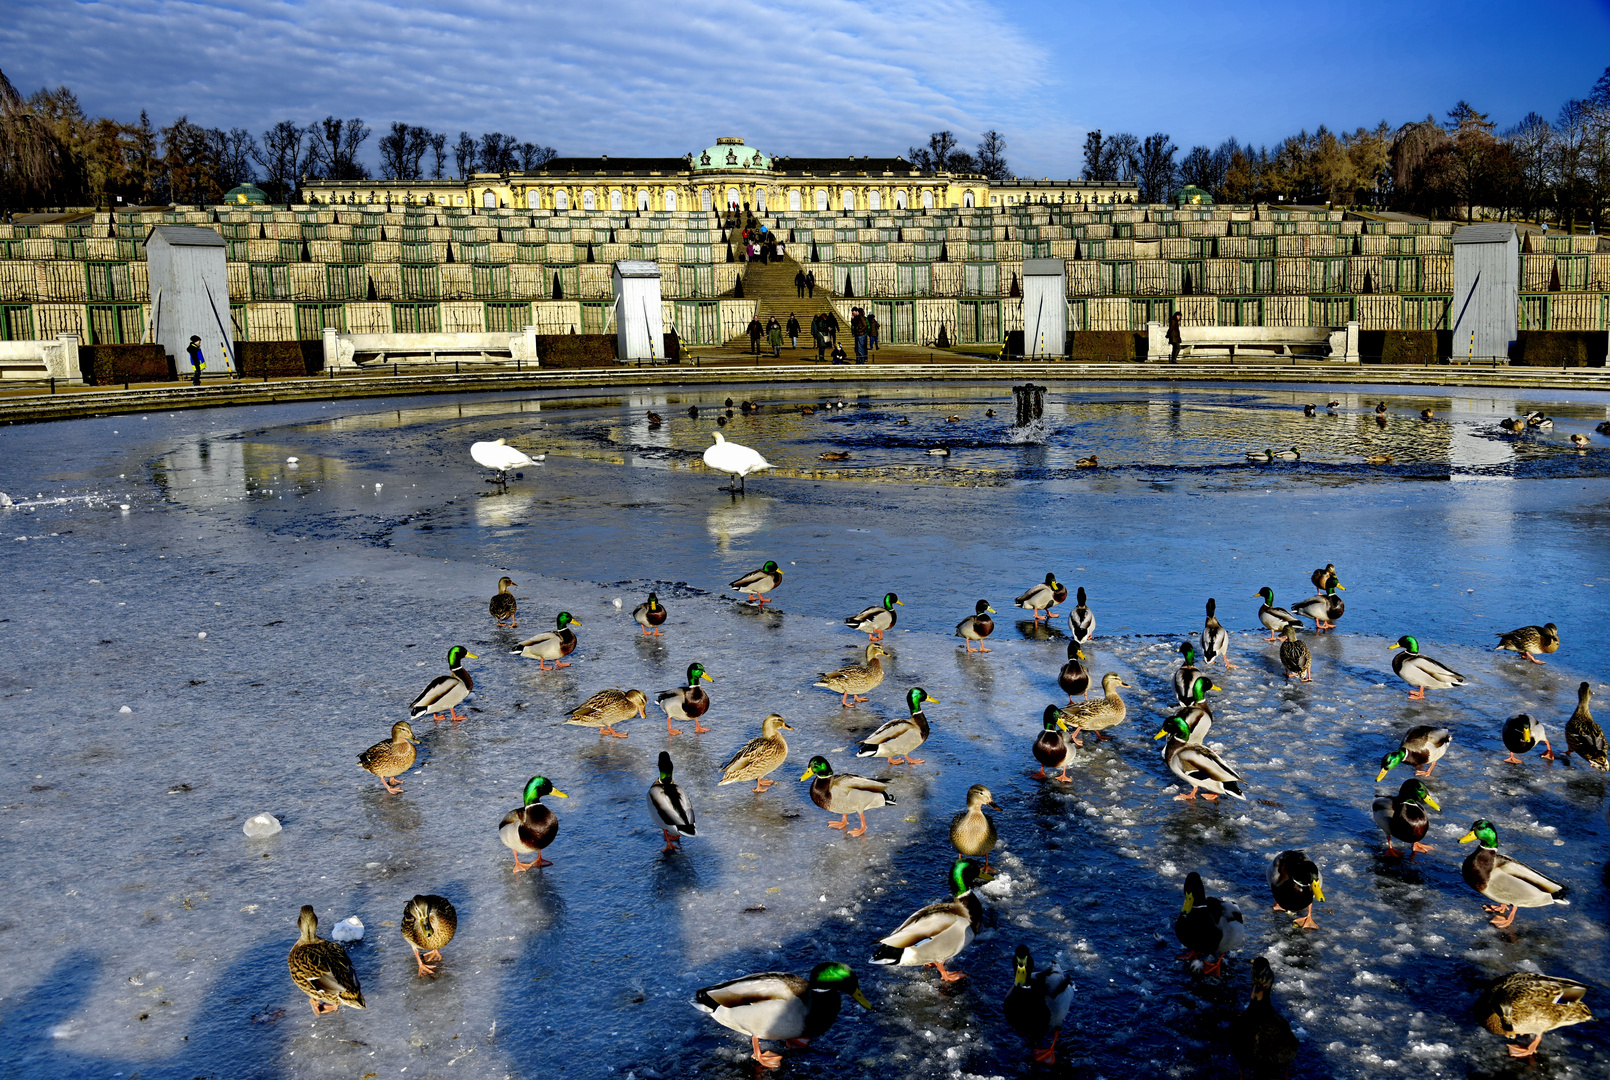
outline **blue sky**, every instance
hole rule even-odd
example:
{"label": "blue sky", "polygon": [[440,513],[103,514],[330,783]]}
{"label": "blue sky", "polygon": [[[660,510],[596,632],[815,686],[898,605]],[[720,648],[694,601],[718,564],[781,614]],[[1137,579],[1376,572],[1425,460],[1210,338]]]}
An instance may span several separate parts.
{"label": "blue sky", "polygon": [[264,128],[278,120],[360,115],[377,131],[396,119],[451,132],[500,130],[574,154],[682,154],[734,134],[773,154],[899,154],[937,128],[953,128],[969,147],[989,127],[1004,132],[1013,169],[1027,175],[1075,175],[1086,130],[1168,132],[1183,148],[1231,135],[1257,144],[1324,123],[1336,130],[1438,116],[1463,97],[1506,126],[1533,109],[1552,119],[1564,99],[1583,96],[1610,61],[1610,0],[1559,0],[1544,4],[1481,2],[1154,2],[1149,4],[970,0],[720,0],[695,6],[652,0],[592,0],[584,4],[475,0],[416,2],[297,0],[10,0],[0,31],[0,66],[22,91],[66,83],[90,112],[134,120],[143,106],[159,126],[182,114],[208,126]]}

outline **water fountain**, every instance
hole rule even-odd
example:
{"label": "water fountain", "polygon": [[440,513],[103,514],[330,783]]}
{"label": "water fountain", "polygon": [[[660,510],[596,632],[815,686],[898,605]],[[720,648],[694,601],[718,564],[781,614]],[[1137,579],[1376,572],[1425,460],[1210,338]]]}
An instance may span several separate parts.
{"label": "water fountain", "polygon": [[1013,387],[1016,409],[1016,417],[1009,436],[1011,442],[1030,443],[1042,441],[1045,433],[1044,412],[1044,401],[1046,387],[1031,383]]}

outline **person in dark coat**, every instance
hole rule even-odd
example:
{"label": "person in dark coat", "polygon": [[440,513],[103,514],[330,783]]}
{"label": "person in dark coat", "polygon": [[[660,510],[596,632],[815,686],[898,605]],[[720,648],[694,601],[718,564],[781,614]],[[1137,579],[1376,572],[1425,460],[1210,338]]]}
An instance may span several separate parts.
{"label": "person in dark coat", "polygon": [[833,365],[845,364],[848,362],[846,354],[843,348],[835,341],[831,356]]}
{"label": "person in dark coat", "polygon": [[751,341],[751,354],[760,355],[759,343],[764,333],[764,329],[757,317],[752,317],[747,329],[748,335]]}
{"label": "person in dark coat", "polygon": [[678,333],[673,325],[665,335],[665,346],[666,358],[668,362],[680,362],[681,353],[680,340]]}
{"label": "person in dark coat", "polygon": [[205,368],[205,361],[200,345],[201,337],[193,335],[189,340],[187,351],[192,372],[192,384],[198,387],[201,383],[201,375]]}
{"label": "person in dark coat", "polygon": [[1167,339],[1171,347],[1170,363],[1177,363],[1182,343],[1181,322],[1181,313],[1176,311],[1171,316],[1167,332]]}
{"label": "person in dark coat", "polygon": [[827,346],[827,338],[825,324],[825,316],[819,313],[811,317],[810,328],[812,338],[818,353],[818,362],[825,362]]}
{"label": "person in dark coat", "polygon": [[860,307],[852,308],[851,329],[857,364],[863,364],[867,363],[868,347],[868,332],[866,316]]}
{"label": "person in dark coat", "polygon": [[806,277],[803,269],[796,272],[794,281],[798,298],[805,298],[806,294]]}
{"label": "person in dark coat", "polygon": [[780,356],[783,337],[782,326],[773,315],[768,321],[766,328],[767,338],[772,350],[773,358]]}
{"label": "person in dark coat", "polygon": [[814,298],[814,288],[816,284],[816,278],[813,270],[806,273],[806,296]]}
{"label": "person in dark coat", "polygon": [[840,327],[835,311],[831,310],[823,314],[823,327],[829,343],[830,348],[837,345],[837,338]]}
{"label": "person in dark coat", "polygon": [[790,345],[791,349],[798,350],[798,338],[801,328],[799,321],[792,311],[786,324],[786,329],[790,339]]}
{"label": "person in dark coat", "polygon": [[874,315],[870,314],[866,317],[871,349],[876,350],[880,348],[879,342],[880,328],[880,324]]}

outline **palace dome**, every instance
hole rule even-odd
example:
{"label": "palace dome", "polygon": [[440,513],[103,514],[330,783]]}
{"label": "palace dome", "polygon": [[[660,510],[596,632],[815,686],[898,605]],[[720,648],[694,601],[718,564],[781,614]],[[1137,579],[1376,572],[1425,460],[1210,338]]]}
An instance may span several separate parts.
{"label": "palace dome", "polygon": [[692,156],[692,167],[695,172],[710,171],[751,170],[761,171],[770,170],[772,163],[769,156],[752,147],[746,147],[742,138],[732,137],[718,138],[717,143]]}

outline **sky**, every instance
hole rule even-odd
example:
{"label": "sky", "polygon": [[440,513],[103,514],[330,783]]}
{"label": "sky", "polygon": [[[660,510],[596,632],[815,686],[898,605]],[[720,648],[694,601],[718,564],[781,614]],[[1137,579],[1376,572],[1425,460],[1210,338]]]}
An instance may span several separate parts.
{"label": "sky", "polygon": [[1466,98],[1504,127],[1535,110],[1551,120],[1565,100],[1584,96],[1610,62],[1610,0],[1343,2],[1085,2],[1081,0],[716,0],[695,6],[662,0],[537,0],[335,0],[9,0],[0,27],[0,68],[25,95],[42,86],[68,85],[89,113],[133,121],[143,107],[159,127],[182,115],[204,126],[263,130],[278,121],[360,116],[377,131],[362,155],[373,167],[377,134],[395,120],[447,131],[499,131],[578,155],[682,155],[734,135],[772,155],[892,155],[950,128],[969,149],[992,127],[1005,135],[1010,166],[1023,176],[1077,176],[1086,131],[1166,132],[1184,149],[1230,136],[1261,145],[1322,124],[1337,130],[1422,119]]}

